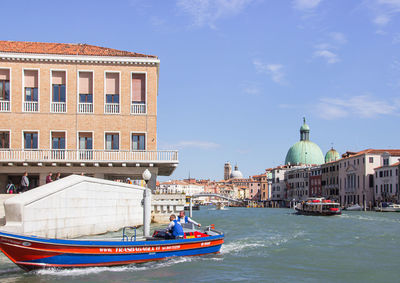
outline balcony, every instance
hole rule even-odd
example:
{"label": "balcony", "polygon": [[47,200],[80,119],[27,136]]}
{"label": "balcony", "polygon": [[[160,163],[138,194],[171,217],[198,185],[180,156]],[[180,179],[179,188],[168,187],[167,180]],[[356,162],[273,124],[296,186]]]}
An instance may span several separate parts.
{"label": "balcony", "polygon": [[78,112],[81,113],[93,113],[93,103],[78,103]]}
{"label": "balcony", "polygon": [[108,114],[119,114],[120,111],[119,110],[120,106],[119,108],[119,103],[105,103],[105,113]]}
{"label": "balcony", "polygon": [[10,112],[10,101],[0,101],[0,112]]}
{"label": "balcony", "polygon": [[36,101],[24,101],[23,108],[24,106],[23,111],[26,112],[38,112],[38,102]]}
{"label": "balcony", "polygon": [[65,113],[66,111],[66,103],[64,102],[52,102],[51,105],[51,112],[54,113]]}
{"label": "balcony", "polygon": [[140,103],[134,102],[132,102],[131,105],[131,114],[146,114],[147,112],[147,105],[144,103],[138,102]]}
{"label": "balcony", "polygon": [[178,151],[171,150],[167,151],[126,151],[118,150],[114,151],[98,150],[65,150],[39,149],[35,150],[15,149],[0,149],[0,162],[15,163],[79,163],[89,163],[87,165],[115,163],[123,163],[127,165],[134,165],[142,163],[178,163]]}

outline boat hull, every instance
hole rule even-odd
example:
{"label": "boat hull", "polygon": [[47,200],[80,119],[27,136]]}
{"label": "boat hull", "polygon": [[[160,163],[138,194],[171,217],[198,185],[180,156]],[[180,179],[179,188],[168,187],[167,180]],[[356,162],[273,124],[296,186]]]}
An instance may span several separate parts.
{"label": "boat hull", "polygon": [[209,254],[218,253],[224,241],[224,235],[212,236],[200,238],[189,239],[150,241],[94,241],[72,240],[63,240],[39,238],[5,233],[0,232],[0,247],[3,253],[12,261],[24,270],[28,270],[47,268],[68,268],[124,265],[166,259],[171,257],[194,256]]}
{"label": "boat hull", "polygon": [[296,209],[296,213],[302,215],[320,216],[329,216],[340,215],[341,213],[341,211],[321,211],[323,212],[317,211],[306,211],[304,210]]}

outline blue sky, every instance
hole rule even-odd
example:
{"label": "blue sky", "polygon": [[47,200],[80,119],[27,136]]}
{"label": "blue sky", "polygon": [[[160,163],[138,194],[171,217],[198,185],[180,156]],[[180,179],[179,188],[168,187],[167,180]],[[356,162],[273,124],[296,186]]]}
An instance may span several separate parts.
{"label": "blue sky", "polygon": [[178,149],[180,153],[180,165],[170,178],[186,178],[190,173],[193,178],[223,179],[223,166],[226,161],[237,164],[245,176],[261,173],[267,168],[282,164],[291,145],[298,141],[303,115],[311,127],[310,139],[318,144],[324,153],[333,145],[340,153],[368,148],[400,148],[399,114],[400,102],[400,0],[331,1],[325,0],[188,0],[74,1],[2,1],[2,40],[13,40],[76,43],[84,43],[160,56],[161,62],[158,107],[158,149]]}

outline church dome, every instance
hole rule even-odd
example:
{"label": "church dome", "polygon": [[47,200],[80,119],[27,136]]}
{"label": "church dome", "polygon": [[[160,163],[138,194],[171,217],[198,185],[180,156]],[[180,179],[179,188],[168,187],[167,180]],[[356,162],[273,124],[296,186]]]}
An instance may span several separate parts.
{"label": "church dome", "polygon": [[324,163],[324,156],[319,146],[309,140],[309,134],[310,130],[309,126],[305,122],[305,118],[303,124],[300,130],[300,141],[296,143],[291,147],[287,153],[285,160],[285,164],[289,164],[293,165],[298,164],[312,164],[319,165]]}
{"label": "church dome", "polygon": [[230,175],[231,179],[242,179],[243,177],[242,173],[238,170],[238,166],[235,166],[234,171],[232,171],[231,176]]}
{"label": "church dome", "polygon": [[340,154],[334,149],[332,148],[326,153],[325,158],[325,163],[326,163],[338,160],[340,159]]}

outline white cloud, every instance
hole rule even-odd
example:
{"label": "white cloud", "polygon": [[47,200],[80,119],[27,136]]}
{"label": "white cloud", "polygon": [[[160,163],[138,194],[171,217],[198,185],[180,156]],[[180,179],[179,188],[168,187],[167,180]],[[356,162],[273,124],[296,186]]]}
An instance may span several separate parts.
{"label": "white cloud", "polygon": [[334,42],[335,43],[341,45],[346,44],[347,42],[347,40],[344,34],[340,32],[331,32],[329,35]]}
{"label": "white cloud", "polygon": [[187,14],[193,18],[193,25],[199,27],[208,26],[211,28],[215,28],[216,21],[220,19],[229,17],[234,16],[241,13],[248,5],[255,0],[177,0],[177,7]]}
{"label": "white cloud", "polygon": [[373,21],[376,25],[383,26],[387,25],[387,24],[390,20],[390,16],[388,15],[383,14],[376,16]]}
{"label": "white cloud", "polygon": [[316,107],[320,116],[325,119],[334,119],[341,118],[353,115],[362,118],[372,118],[381,115],[391,115],[396,114],[400,107],[399,103],[392,103],[388,101],[383,100],[379,100],[369,95],[360,95],[341,99],[339,98],[323,98],[317,103]]}
{"label": "white cloud", "polygon": [[337,55],[337,54],[334,53],[328,50],[318,50],[314,52],[314,56],[316,57],[320,57],[325,59],[328,64],[332,64],[336,63],[340,61]]}
{"label": "white cloud", "polygon": [[252,82],[247,81],[243,83],[242,88],[244,92],[248,94],[255,95],[260,94],[261,92],[259,85],[257,83],[253,82]]}
{"label": "white cloud", "polygon": [[320,4],[321,0],[294,0],[293,3],[293,7],[296,9],[304,11],[309,11],[314,9]]}
{"label": "white cloud", "polygon": [[258,60],[253,60],[253,64],[255,67],[257,72],[266,74],[270,76],[273,81],[279,84],[284,84],[285,82],[284,66],[280,64],[266,64]]}
{"label": "white cloud", "polygon": [[400,0],[367,0],[367,5],[372,11],[374,15],[372,20],[374,24],[380,27],[383,27],[389,24],[394,16],[400,12]]}
{"label": "white cloud", "polygon": [[191,148],[210,149],[214,149],[220,147],[220,145],[216,143],[212,142],[204,141],[180,141],[179,143],[175,145],[178,148]]}

